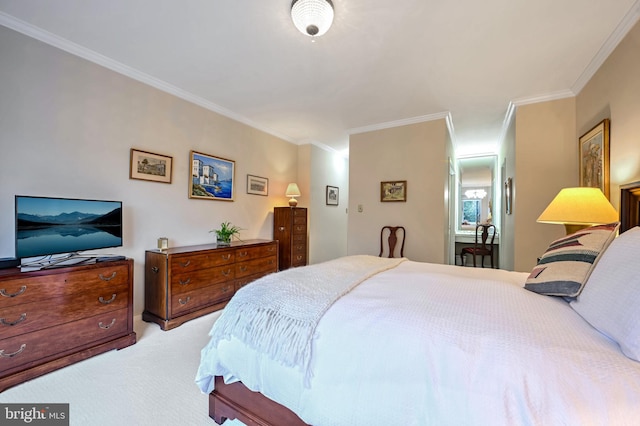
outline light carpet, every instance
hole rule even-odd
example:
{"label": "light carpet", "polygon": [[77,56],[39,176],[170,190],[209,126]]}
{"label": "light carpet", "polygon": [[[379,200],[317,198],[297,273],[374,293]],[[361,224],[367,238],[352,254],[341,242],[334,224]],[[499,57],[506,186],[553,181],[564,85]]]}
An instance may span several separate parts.
{"label": "light carpet", "polygon": [[[158,325],[144,322],[138,316],[134,321],[134,328],[137,334],[137,343],[127,348],[110,351],[45,375],[6,390],[0,394],[0,403],[70,403],[70,424],[80,426],[136,425],[173,426],[216,426],[215,422],[208,417],[208,397],[200,392],[194,381],[200,360],[200,351],[208,342],[210,328],[221,312],[217,312],[190,321],[172,330],[162,331]],[[240,421],[225,421],[224,426],[242,426]]]}

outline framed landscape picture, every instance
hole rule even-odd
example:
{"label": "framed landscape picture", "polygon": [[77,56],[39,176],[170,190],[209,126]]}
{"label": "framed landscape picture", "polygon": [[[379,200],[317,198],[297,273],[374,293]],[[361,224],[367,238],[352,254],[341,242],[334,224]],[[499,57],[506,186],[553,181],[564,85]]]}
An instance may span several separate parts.
{"label": "framed landscape picture", "polygon": [[190,151],[190,161],[189,198],[228,201],[234,201],[235,165],[235,161],[193,151]]}
{"label": "framed landscape picture", "polygon": [[405,180],[403,181],[389,181],[381,182],[381,202],[406,202],[407,190],[407,181]]}
{"label": "framed landscape picture", "polygon": [[579,138],[579,172],[580,186],[587,187],[595,187],[600,188],[606,197],[609,198],[609,120],[606,118],[585,134]]}
{"label": "framed landscape picture", "polygon": [[166,183],[171,183],[172,175],[172,157],[148,152],[132,148],[130,151],[130,179],[135,179]]}
{"label": "framed landscape picture", "polygon": [[247,174],[247,194],[259,195],[266,196],[268,195],[268,179],[266,178]]}

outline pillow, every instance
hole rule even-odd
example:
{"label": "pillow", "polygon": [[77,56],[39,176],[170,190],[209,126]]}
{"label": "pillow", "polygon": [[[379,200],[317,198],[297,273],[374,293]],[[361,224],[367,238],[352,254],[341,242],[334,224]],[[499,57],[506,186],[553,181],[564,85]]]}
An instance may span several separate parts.
{"label": "pillow", "polygon": [[527,279],[525,285],[525,289],[542,294],[555,296],[574,297],[580,293],[599,257],[615,237],[620,224],[619,222],[609,224],[592,226],[552,242]]}
{"label": "pillow", "polygon": [[577,300],[571,302],[571,307],[596,329],[619,344],[623,353],[628,357],[640,362],[640,227],[635,227],[623,233],[613,241],[596,266],[584,290]]}

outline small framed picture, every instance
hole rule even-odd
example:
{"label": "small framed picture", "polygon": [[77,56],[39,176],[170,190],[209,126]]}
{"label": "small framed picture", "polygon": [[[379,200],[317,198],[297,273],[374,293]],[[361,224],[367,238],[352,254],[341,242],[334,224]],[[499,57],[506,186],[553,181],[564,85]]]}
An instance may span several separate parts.
{"label": "small framed picture", "polygon": [[266,196],[268,195],[268,179],[263,177],[256,176],[247,174],[247,194],[259,195]]}
{"label": "small framed picture", "polygon": [[193,151],[190,151],[190,162],[191,166],[189,184],[189,198],[213,200],[230,201],[234,201],[235,165],[235,161]]}
{"label": "small framed picture", "polygon": [[339,188],[334,186],[331,186],[327,185],[326,188],[326,205],[332,205],[337,206],[339,203]]}
{"label": "small framed picture", "polygon": [[405,180],[403,181],[391,181],[381,182],[381,202],[406,202],[407,190],[407,181]]}
{"label": "small framed picture", "polygon": [[511,215],[513,211],[513,202],[512,183],[512,179],[510,176],[505,182],[504,186],[505,188],[504,194],[505,196],[505,213],[509,215]]}
{"label": "small framed picture", "polygon": [[151,181],[171,184],[172,174],[172,157],[148,152],[132,148],[130,151],[130,179],[134,179]]}
{"label": "small framed picture", "polygon": [[580,186],[600,188],[608,199],[610,194],[609,187],[609,120],[605,119],[598,124],[588,132],[579,138],[579,171]]}

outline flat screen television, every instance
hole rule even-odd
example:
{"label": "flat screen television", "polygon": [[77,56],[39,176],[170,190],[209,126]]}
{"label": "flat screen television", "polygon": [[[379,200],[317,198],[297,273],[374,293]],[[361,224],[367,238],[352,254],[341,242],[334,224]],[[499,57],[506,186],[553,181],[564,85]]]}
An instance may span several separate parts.
{"label": "flat screen television", "polygon": [[65,253],[74,254],[83,251],[123,246],[122,231],[122,202],[114,201],[42,197],[15,195],[16,249],[16,258],[20,259]]}

